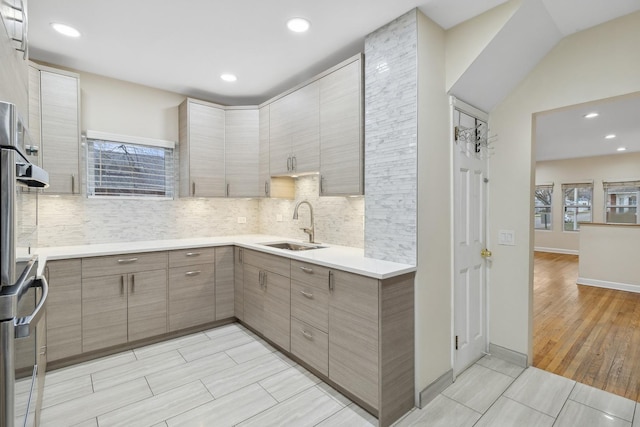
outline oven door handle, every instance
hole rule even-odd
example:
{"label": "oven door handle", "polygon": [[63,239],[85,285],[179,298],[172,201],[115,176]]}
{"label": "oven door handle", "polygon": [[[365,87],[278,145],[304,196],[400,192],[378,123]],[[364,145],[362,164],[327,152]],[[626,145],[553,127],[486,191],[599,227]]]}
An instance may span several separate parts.
{"label": "oven door handle", "polygon": [[42,288],[42,294],[40,300],[31,315],[15,319],[15,338],[21,338],[28,337],[44,314],[46,301],[48,297],[48,293],[49,287],[46,279],[43,275],[30,281],[29,288]]}

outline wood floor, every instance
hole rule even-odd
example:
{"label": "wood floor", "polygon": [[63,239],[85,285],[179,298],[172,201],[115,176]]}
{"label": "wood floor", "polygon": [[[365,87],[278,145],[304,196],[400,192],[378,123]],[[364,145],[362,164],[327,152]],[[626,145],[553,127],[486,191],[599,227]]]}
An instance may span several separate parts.
{"label": "wood floor", "polygon": [[640,400],[640,294],[579,285],[575,284],[578,274],[578,256],[536,252],[534,274],[534,366],[580,382],[636,401]]}

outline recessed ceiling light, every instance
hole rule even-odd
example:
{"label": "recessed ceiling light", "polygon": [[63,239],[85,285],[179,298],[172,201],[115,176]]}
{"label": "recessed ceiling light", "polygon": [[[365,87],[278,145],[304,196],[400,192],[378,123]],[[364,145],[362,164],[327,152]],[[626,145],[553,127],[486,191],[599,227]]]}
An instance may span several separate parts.
{"label": "recessed ceiling light", "polygon": [[607,136],[606,134],[605,139],[612,139],[616,138],[616,135],[614,134],[610,134],[608,135]]}
{"label": "recessed ceiling light", "polygon": [[596,112],[591,112],[593,113],[589,113],[585,115],[584,114],[584,118],[590,119],[593,118],[597,117],[600,115]]}
{"label": "recessed ceiling light", "polygon": [[626,147],[620,147],[616,149],[618,150],[616,151],[623,152],[621,151],[626,151]]}
{"label": "recessed ceiling light", "polygon": [[310,22],[306,19],[297,17],[291,19],[287,21],[287,26],[291,31],[299,33],[306,32],[310,27]]}
{"label": "recessed ceiling light", "polygon": [[237,81],[237,77],[233,74],[226,73],[221,75],[220,76],[220,77],[223,81],[228,82],[233,82]]}
{"label": "recessed ceiling light", "polygon": [[75,38],[80,37],[81,33],[76,29],[70,26],[61,23],[57,23],[53,22],[55,23],[51,23],[52,28],[59,33],[69,37],[71,37]]}

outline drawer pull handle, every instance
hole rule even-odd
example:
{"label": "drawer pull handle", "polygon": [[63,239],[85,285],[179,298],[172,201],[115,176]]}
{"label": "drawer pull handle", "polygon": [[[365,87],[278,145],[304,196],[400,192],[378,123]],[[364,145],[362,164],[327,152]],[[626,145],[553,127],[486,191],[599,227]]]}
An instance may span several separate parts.
{"label": "drawer pull handle", "polygon": [[197,271],[190,271],[185,273],[186,276],[195,276],[200,274],[202,272],[199,270]]}
{"label": "drawer pull handle", "polygon": [[120,294],[123,295],[124,295],[124,276],[121,276],[120,285]]}
{"label": "drawer pull handle", "polygon": [[190,252],[186,253],[186,255],[187,257],[191,257],[200,256],[200,253],[198,252]]}
{"label": "drawer pull handle", "polygon": [[300,293],[303,294],[306,298],[313,299],[313,294],[311,293],[306,292],[303,290],[301,290]]}
{"label": "drawer pull handle", "polygon": [[334,275],[332,271],[329,271],[328,280],[328,286],[330,291],[333,291],[334,289]]}
{"label": "drawer pull handle", "polygon": [[118,263],[122,264],[126,264],[135,262],[139,259],[137,258],[131,258],[127,259],[118,259]]}
{"label": "drawer pull handle", "polygon": [[300,269],[306,273],[310,273],[309,274],[313,273],[313,269],[308,267],[302,266],[300,266]]}
{"label": "drawer pull handle", "polygon": [[135,293],[135,276],[133,273],[131,276],[131,292],[132,294]]}
{"label": "drawer pull handle", "polygon": [[301,331],[304,337],[310,340],[313,340],[313,335],[305,330],[303,328]]}

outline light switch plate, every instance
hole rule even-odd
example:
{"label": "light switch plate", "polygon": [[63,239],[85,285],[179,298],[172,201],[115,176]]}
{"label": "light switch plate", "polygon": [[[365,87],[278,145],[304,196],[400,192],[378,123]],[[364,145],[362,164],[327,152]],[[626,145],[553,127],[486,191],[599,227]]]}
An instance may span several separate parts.
{"label": "light switch plate", "polygon": [[513,230],[499,230],[498,233],[498,244],[500,245],[504,245],[515,246],[515,231]]}
{"label": "light switch plate", "polygon": [[246,222],[246,217],[238,217],[237,220],[238,223],[241,224],[245,224]]}

